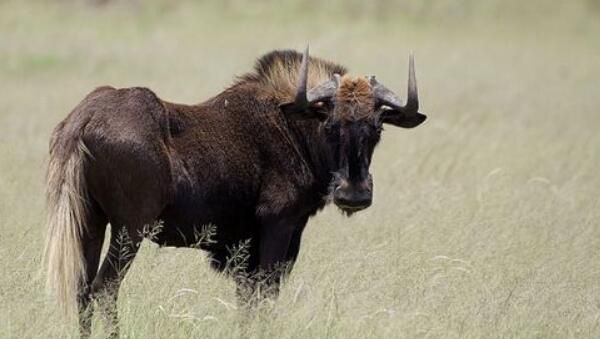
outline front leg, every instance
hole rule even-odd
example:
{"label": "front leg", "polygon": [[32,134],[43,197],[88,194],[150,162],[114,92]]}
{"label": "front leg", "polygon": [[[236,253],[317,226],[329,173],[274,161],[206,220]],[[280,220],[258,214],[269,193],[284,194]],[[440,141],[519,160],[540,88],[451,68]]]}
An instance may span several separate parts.
{"label": "front leg", "polygon": [[260,231],[258,270],[255,278],[257,285],[258,297],[277,297],[282,276],[288,272],[289,249],[294,236],[299,228],[298,222],[296,218],[279,218],[266,218],[261,222]]}

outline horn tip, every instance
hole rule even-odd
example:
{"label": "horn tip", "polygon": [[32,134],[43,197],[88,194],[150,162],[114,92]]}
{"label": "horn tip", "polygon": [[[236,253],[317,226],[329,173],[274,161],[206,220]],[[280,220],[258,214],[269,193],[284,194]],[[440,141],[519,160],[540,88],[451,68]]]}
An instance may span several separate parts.
{"label": "horn tip", "polygon": [[373,86],[377,83],[376,76],[374,75],[370,75],[366,77],[368,78],[367,79],[371,86]]}

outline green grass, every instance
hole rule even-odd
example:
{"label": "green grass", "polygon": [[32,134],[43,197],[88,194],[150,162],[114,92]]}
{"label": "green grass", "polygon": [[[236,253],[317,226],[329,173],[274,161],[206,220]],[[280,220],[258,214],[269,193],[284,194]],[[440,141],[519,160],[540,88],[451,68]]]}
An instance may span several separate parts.
{"label": "green grass", "polygon": [[[123,2],[100,8],[77,2],[0,2],[0,269],[0,338],[53,338],[76,336],[75,326],[62,318],[51,296],[46,294],[40,263],[44,234],[44,175],[50,131],[90,90],[100,85],[152,87],[164,99],[192,103],[204,100],[231,84],[233,77],[248,70],[257,56],[273,48],[302,48],[309,42],[313,54],[345,63],[355,74],[378,74],[378,79],[405,96],[408,52],[415,51],[422,108],[431,120],[413,131],[387,127],[372,166],[375,189],[374,206],[348,220],[331,206],[309,222],[298,262],[273,309],[246,320],[235,309],[234,283],[211,271],[202,251],[160,248],[146,242],[124,283],[119,304],[123,337],[137,338],[600,338],[600,81],[598,5],[592,1],[548,5],[538,0],[520,6],[518,1],[406,2],[332,2],[318,8],[320,2],[290,2],[280,6],[265,0],[251,6],[245,1],[200,4],[162,0],[143,6]],[[102,321],[95,323],[96,338],[103,337]]]}

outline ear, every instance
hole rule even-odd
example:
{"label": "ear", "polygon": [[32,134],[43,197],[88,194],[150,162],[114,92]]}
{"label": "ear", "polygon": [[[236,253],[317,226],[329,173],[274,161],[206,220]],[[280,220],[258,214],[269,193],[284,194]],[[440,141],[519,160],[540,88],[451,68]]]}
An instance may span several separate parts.
{"label": "ear", "polygon": [[315,119],[321,121],[325,121],[328,117],[328,113],[324,112],[323,107],[319,106],[317,107],[313,106],[305,107],[298,107],[295,102],[288,103],[282,104],[279,107],[286,117],[290,118],[292,120],[310,120]]}
{"label": "ear", "polygon": [[427,119],[426,115],[419,113],[412,115],[408,115],[396,110],[387,110],[382,113],[382,122],[385,123],[404,128],[413,128],[423,123]]}

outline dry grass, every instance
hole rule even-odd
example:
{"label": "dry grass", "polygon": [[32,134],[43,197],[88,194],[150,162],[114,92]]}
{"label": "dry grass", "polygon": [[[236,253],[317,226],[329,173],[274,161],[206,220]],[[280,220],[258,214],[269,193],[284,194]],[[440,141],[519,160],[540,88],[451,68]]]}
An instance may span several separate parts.
{"label": "dry grass", "polygon": [[[146,85],[170,101],[201,102],[231,83],[233,75],[245,72],[258,55],[273,48],[301,48],[309,41],[313,54],[339,61],[358,74],[377,74],[379,79],[404,94],[408,51],[415,50],[423,109],[431,118],[423,127],[408,131],[388,127],[374,160],[375,206],[347,220],[332,207],[310,221],[297,266],[272,311],[244,320],[236,310],[233,284],[210,270],[201,251],[164,249],[145,243],[124,284],[119,305],[125,338],[326,338],[600,338],[600,102],[600,50],[595,2],[569,2],[551,7],[538,0],[519,12],[515,2],[467,1],[471,6],[429,4],[433,10],[407,2],[386,2],[398,15],[354,1],[343,11],[336,2],[319,12],[315,1],[275,6],[267,0],[248,8],[243,1],[228,1],[226,5],[178,3],[164,0],[145,7],[120,3],[99,8],[81,4],[7,1],[0,3],[0,307],[0,338],[57,338],[75,334],[72,324],[65,322],[43,287],[44,279],[39,270],[44,237],[43,181],[50,129],[93,87],[105,84],[117,86]],[[102,324],[96,323],[98,339],[102,334]]]}

